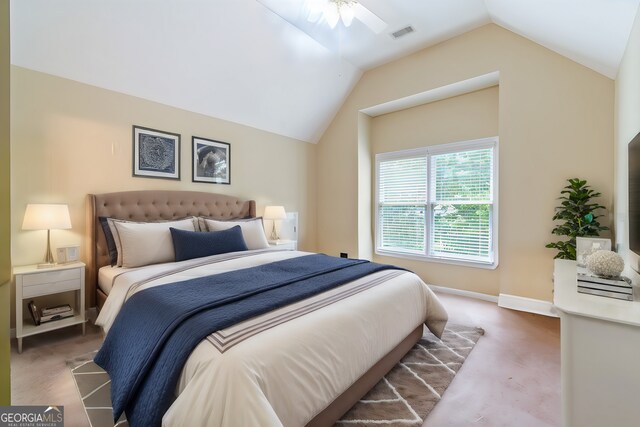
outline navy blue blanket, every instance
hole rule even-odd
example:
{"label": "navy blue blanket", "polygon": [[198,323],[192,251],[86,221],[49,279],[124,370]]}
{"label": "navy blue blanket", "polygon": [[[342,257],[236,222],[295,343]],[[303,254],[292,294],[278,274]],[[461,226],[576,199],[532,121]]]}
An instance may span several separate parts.
{"label": "navy blue blanket", "polygon": [[134,295],[126,302],[110,330],[94,361],[110,375],[114,420],[118,420],[124,410],[131,426],[160,426],[163,415],[171,404],[175,388],[184,364],[194,348],[209,334],[247,319],[312,296],[375,272],[396,267],[371,263],[367,261],[336,258],[320,254],[315,254],[236,271],[198,278],[143,290]]}

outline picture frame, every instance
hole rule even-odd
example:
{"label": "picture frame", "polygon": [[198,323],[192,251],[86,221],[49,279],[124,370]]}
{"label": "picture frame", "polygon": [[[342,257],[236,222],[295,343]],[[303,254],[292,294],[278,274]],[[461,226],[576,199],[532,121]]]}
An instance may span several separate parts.
{"label": "picture frame", "polygon": [[231,181],[230,177],[231,161],[231,150],[230,143],[194,136],[192,138],[192,182],[198,182],[230,185]]}
{"label": "picture frame", "polygon": [[169,179],[176,180],[180,180],[180,143],[181,135],[174,133],[133,125],[133,177],[139,177]]}
{"label": "picture frame", "polygon": [[607,238],[583,237],[576,237],[576,262],[578,266],[583,267],[586,265],[586,258],[594,252],[600,250],[611,250],[611,240]]}

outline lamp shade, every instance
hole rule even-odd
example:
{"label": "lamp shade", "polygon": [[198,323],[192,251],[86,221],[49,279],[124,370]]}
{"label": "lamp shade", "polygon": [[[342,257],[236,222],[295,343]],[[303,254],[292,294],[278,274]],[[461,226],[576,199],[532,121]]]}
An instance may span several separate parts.
{"label": "lamp shade", "polygon": [[283,206],[267,206],[265,209],[263,217],[268,220],[283,220],[287,218],[285,210]]}
{"label": "lamp shade", "polygon": [[62,229],[71,229],[71,224],[68,206],[65,204],[28,204],[26,209],[22,226],[22,230],[39,230]]}

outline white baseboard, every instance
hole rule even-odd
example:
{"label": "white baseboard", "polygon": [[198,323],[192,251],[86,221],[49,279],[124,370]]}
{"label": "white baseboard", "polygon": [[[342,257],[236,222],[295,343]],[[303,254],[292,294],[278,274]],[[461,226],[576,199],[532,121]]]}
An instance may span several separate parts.
{"label": "white baseboard", "polygon": [[498,300],[498,306],[504,308],[527,312],[552,317],[559,317],[555,308],[551,302],[517,296],[500,293]]}
{"label": "white baseboard", "polygon": [[554,306],[551,302],[500,293],[498,297],[491,295],[475,292],[440,286],[432,285],[428,285],[433,291],[441,293],[461,296],[497,303],[499,307],[537,314],[552,317],[559,317]]}
{"label": "white baseboard", "polygon": [[433,285],[428,285],[430,289],[436,292],[455,295],[477,299],[497,303],[498,301],[498,297],[491,295],[475,292],[463,290],[452,288],[444,287]]}

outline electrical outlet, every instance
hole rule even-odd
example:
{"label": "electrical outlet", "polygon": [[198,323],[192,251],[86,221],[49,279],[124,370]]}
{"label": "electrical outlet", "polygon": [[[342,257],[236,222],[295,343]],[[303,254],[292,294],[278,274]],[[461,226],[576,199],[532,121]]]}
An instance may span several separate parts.
{"label": "electrical outlet", "polygon": [[341,258],[348,258],[348,253],[341,252],[340,255]]}

